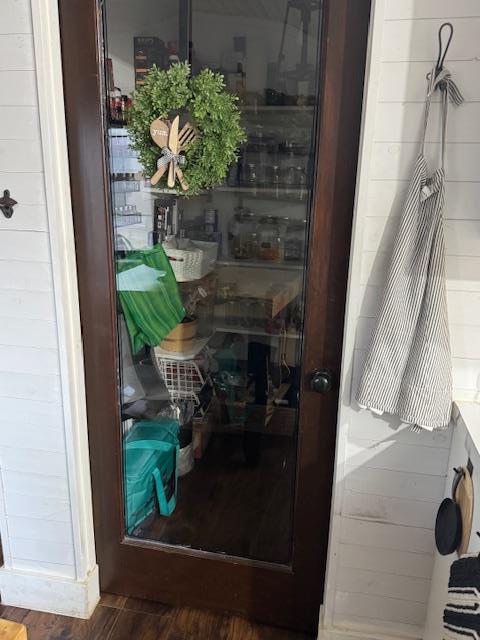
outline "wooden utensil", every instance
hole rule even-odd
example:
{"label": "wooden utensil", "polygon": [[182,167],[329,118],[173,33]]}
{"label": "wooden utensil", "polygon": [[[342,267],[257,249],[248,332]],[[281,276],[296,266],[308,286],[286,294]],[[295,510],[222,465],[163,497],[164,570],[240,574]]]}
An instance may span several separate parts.
{"label": "wooden utensil", "polygon": [[159,118],[158,118],[152,122],[150,126],[150,130],[151,136],[154,141],[159,147],[163,148],[168,145],[168,139],[170,130],[167,122]]}
{"label": "wooden utensil", "polygon": [[188,121],[183,127],[178,136],[179,140],[179,147],[180,151],[184,151],[190,144],[196,140],[198,136],[197,132],[191,124]]}
{"label": "wooden utensil", "polygon": [[[168,124],[163,120],[157,119],[151,123],[150,130],[151,136],[154,142],[162,149],[168,146],[168,142],[170,130]],[[158,169],[151,178],[150,183],[151,181],[152,186],[156,185],[167,169],[168,165],[165,165]]]}
{"label": "wooden utensil", "polygon": [[[179,116],[177,115],[171,124],[168,142],[168,145],[173,154],[178,154],[178,145],[179,143],[178,138]],[[175,166],[173,162],[170,162],[169,166],[168,181],[168,188],[174,188],[175,184]]]}
{"label": "wooden utensil", "polygon": [[[171,129],[165,121],[161,119],[157,119],[150,125],[150,131],[153,141],[162,149],[169,146],[173,153],[174,149],[170,146],[170,137]],[[188,121],[183,127],[178,135],[177,152],[184,151],[198,136],[196,131]],[[172,163],[169,165],[165,165],[158,169],[152,177],[150,181],[153,186],[157,184],[168,168],[169,170],[169,178],[168,185],[170,188],[170,174]],[[177,166],[175,172],[184,191],[188,191],[188,185],[184,178],[183,171]]]}
{"label": "wooden utensil", "polygon": [[464,474],[457,487],[455,497],[456,501],[459,506],[462,520],[462,535],[460,543],[457,549],[458,554],[462,555],[468,552],[471,534],[473,517],[474,491],[472,478],[467,467],[463,467]]}
{"label": "wooden utensil", "polygon": [[[198,136],[196,131],[188,121],[182,128],[178,136],[178,146],[179,152],[185,150]],[[188,191],[188,185],[184,178],[183,172],[177,165],[176,170],[176,174],[184,191]]]}
{"label": "wooden utensil", "polygon": [[176,169],[176,175],[178,178],[182,188],[185,191],[187,191],[189,187],[184,177],[183,171],[177,165],[175,171]]}

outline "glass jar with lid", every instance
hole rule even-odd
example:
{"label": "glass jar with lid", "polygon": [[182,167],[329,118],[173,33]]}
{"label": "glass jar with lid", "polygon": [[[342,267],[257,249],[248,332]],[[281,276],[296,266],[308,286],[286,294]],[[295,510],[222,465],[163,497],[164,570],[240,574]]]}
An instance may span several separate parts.
{"label": "glass jar with lid", "polygon": [[258,227],[258,245],[257,256],[259,260],[277,261],[281,261],[283,257],[282,242],[281,237],[279,219],[273,216],[266,216],[260,219]]}
{"label": "glass jar with lid", "polygon": [[232,258],[247,260],[256,258],[258,244],[257,231],[257,219],[250,209],[243,207],[237,207],[229,226],[229,232],[230,254]]}
{"label": "glass jar with lid", "polygon": [[295,262],[300,263],[304,261],[305,253],[306,221],[296,220],[298,221],[290,221],[286,229],[284,245],[284,261]]}

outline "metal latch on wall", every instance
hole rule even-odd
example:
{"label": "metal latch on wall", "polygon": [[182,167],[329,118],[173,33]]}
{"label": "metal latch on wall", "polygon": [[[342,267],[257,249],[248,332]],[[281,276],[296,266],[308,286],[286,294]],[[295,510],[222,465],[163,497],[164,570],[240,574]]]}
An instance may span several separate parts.
{"label": "metal latch on wall", "polygon": [[14,211],[14,207],[17,203],[17,201],[10,197],[10,191],[6,189],[3,194],[3,196],[0,200],[0,209],[6,218],[12,218]]}

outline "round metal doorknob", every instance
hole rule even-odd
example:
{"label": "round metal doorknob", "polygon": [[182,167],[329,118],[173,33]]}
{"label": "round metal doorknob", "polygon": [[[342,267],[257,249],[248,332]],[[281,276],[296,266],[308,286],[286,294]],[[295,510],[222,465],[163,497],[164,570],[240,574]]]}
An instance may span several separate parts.
{"label": "round metal doorknob", "polygon": [[312,372],[310,379],[310,386],[311,390],[322,394],[327,393],[331,391],[333,387],[333,375],[331,371],[327,369],[317,369]]}

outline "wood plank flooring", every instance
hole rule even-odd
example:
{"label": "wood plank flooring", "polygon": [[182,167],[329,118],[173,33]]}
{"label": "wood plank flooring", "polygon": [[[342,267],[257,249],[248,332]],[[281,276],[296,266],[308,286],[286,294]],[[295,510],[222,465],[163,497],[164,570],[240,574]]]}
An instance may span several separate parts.
{"label": "wood plank flooring", "polygon": [[296,439],[264,434],[257,444],[262,454],[257,466],[250,468],[245,461],[242,434],[217,434],[210,442],[205,454],[190,473],[179,479],[176,510],[169,518],[159,517],[134,534],[139,537],[192,548],[283,564],[290,562],[292,502],[294,493]]}
{"label": "wood plank flooring", "polygon": [[25,624],[28,629],[28,640],[313,640],[314,636],[256,624],[235,616],[224,615],[196,609],[172,607],[158,603],[105,594],[90,621],[83,620],[0,605],[0,617]]}

